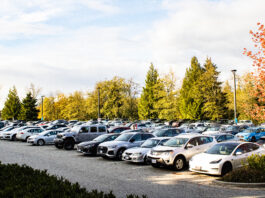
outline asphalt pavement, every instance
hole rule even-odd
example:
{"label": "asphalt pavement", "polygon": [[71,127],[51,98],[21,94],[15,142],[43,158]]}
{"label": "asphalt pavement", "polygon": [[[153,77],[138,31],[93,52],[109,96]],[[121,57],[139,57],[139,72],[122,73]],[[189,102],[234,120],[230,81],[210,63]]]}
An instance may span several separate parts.
{"label": "asphalt pavement", "polygon": [[194,198],[201,197],[206,198],[218,197],[222,198],[229,197],[239,198],[254,197],[265,197],[265,188],[250,188],[224,187],[213,184],[210,182],[217,178],[200,174],[192,173],[186,170],[179,172],[173,171],[169,169],[156,168],[146,165],[138,165],[112,160],[106,160],[99,157],[88,157],[78,153],[74,150],[70,151],[62,150],[58,149],[53,146],[33,146],[28,143],[4,141],[0,141],[0,161],[3,163],[12,163],[25,164],[36,169],[46,170],[51,174],[64,177],[72,182],[77,182],[89,191],[95,189],[106,192],[112,191],[118,197],[125,197],[126,194],[131,194],[146,195],[150,198],[162,198],[181,197]]}

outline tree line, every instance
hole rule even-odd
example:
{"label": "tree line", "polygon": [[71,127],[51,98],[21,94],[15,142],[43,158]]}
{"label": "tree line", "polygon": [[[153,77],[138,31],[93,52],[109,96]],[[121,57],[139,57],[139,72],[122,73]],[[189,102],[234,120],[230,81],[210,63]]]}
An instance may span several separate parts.
{"label": "tree line", "polygon": [[[152,62],[146,75],[145,84],[142,88],[130,78],[129,80],[116,76],[109,80],[97,82],[93,91],[84,92],[76,91],[67,96],[63,93],[58,93],[54,96],[45,97],[43,103],[43,109],[39,102],[37,105],[36,90],[32,89],[21,102],[14,87],[10,90],[2,112],[2,119],[12,119],[33,120],[40,119],[43,111],[44,120],[66,119],[67,120],[86,120],[98,118],[98,104],[100,111],[100,117],[109,119],[120,118],[134,120],[139,119],[143,120],[156,118],[170,120],[176,119],[209,120],[233,119],[233,111],[234,109],[233,96],[234,91],[228,81],[222,83],[218,78],[220,73],[210,57],[206,59],[202,66],[196,57],[192,57],[190,65],[187,69],[180,90],[177,87],[175,74],[170,70],[168,74],[160,75]],[[238,119],[251,119],[252,121],[260,123],[265,121],[265,27],[258,23],[259,29],[256,33],[251,32],[255,46],[257,49],[255,53],[245,49],[244,54],[253,59],[254,73],[249,73],[237,78],[237,97]],[[97,103],[100,97],[100,104]]]}

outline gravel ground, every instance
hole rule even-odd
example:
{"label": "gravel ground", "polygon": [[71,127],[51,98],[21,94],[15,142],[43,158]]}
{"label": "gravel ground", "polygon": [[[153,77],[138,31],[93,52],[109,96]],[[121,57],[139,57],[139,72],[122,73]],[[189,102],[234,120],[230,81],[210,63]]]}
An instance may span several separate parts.
{"label": "gravel ground", "polygon": [[0,141],[0,161],[3,163],[11,163],[26,164],[36,169],[47,169],[50,174],[61,176],[73,182],[77,182],[88,190],[96,189],[107,192],[112,190],[116,196],[121,197],[132,193],[140,195],[144,194],[151,198],[190,197],[188,198],[199,197],[265,197],[265,188],[255,189],[251,189],[231,187],[232,188],[218,186],[211,184],[211,181],[217,178],[193,173],[188,171],[176,172],[171,170],[151,168],[151,166],[130,164],[129,163],[110,160],[105,160],[100,157],[87,157],[80,154],[75,151],[70,151],[60,150],[52,146],[32,146],[26,143],[18,142]]}

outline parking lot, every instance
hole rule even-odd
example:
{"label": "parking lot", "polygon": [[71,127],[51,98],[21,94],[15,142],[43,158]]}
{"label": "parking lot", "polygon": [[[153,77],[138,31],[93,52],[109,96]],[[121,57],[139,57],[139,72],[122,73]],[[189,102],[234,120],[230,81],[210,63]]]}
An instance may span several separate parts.
{"label": "parking lot", "polygon": [[111,190],[119,197],[123,197],[127,194],[133,193],[140,195],[144,194],[151,198],[172,197],[265,197],[265,188],[255,189],[245,189],[233,187],[225,187],[217,186],[211,183],[216,177],[207,176],[186,171],[178,172],[161,168],[157,169],[147,165],[137,165],[124,162],[103,159],[100,157],[87,157],[80,154],[75,151],[68,151],[56,149],[54,146],[32,146],[26,143],[18,142],[0,141],[0,161],[3,163],[11,163],[26,164],[36,169],[47,169],[49,173],[64,177],[72,182],[77,182],[88,190],[96,189],[107,192]]}

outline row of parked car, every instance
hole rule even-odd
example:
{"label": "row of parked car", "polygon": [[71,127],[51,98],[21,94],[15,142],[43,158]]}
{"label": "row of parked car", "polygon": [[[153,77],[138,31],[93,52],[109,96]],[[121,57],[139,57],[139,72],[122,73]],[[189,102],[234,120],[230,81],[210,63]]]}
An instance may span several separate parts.
{"label": "row of parked car", "polygon": [[[86,123],[81,125],[75,125],[71,128],[59,123],[48,126],[45,130],[42,126],[27,126],[17,127],[7,126],[0,131],[0,139],[15,140],[25,141],[31,144],[42,146],[46,144],[53,144],[59,149],[73,150],[76,144],[77,152],[87,155],[98,155],[104,158],[111,158],[136,163],[145,163],[150,164],[154,167],[171,167],[177,170],[181,170],[189,166],[190,171],[215,175],[223,175],[232,170],[241,166],[243,161],[249,156],[253,154],[265,154],[264,146],[265,142],[265,128],[261,127],[238,126],[230,125],[225,127],[225,125],[203,126],[197,123],[195,127],[190,125],[184,125],[176,128],[169,125],[159,125],[148,131],[140,128],[135,127],[135,124],[130,127],[124,125],[108,128],[107,125]],[[235,128],[231,132],[230,128]],[[203,131],[202,127],[206,128]]]}

